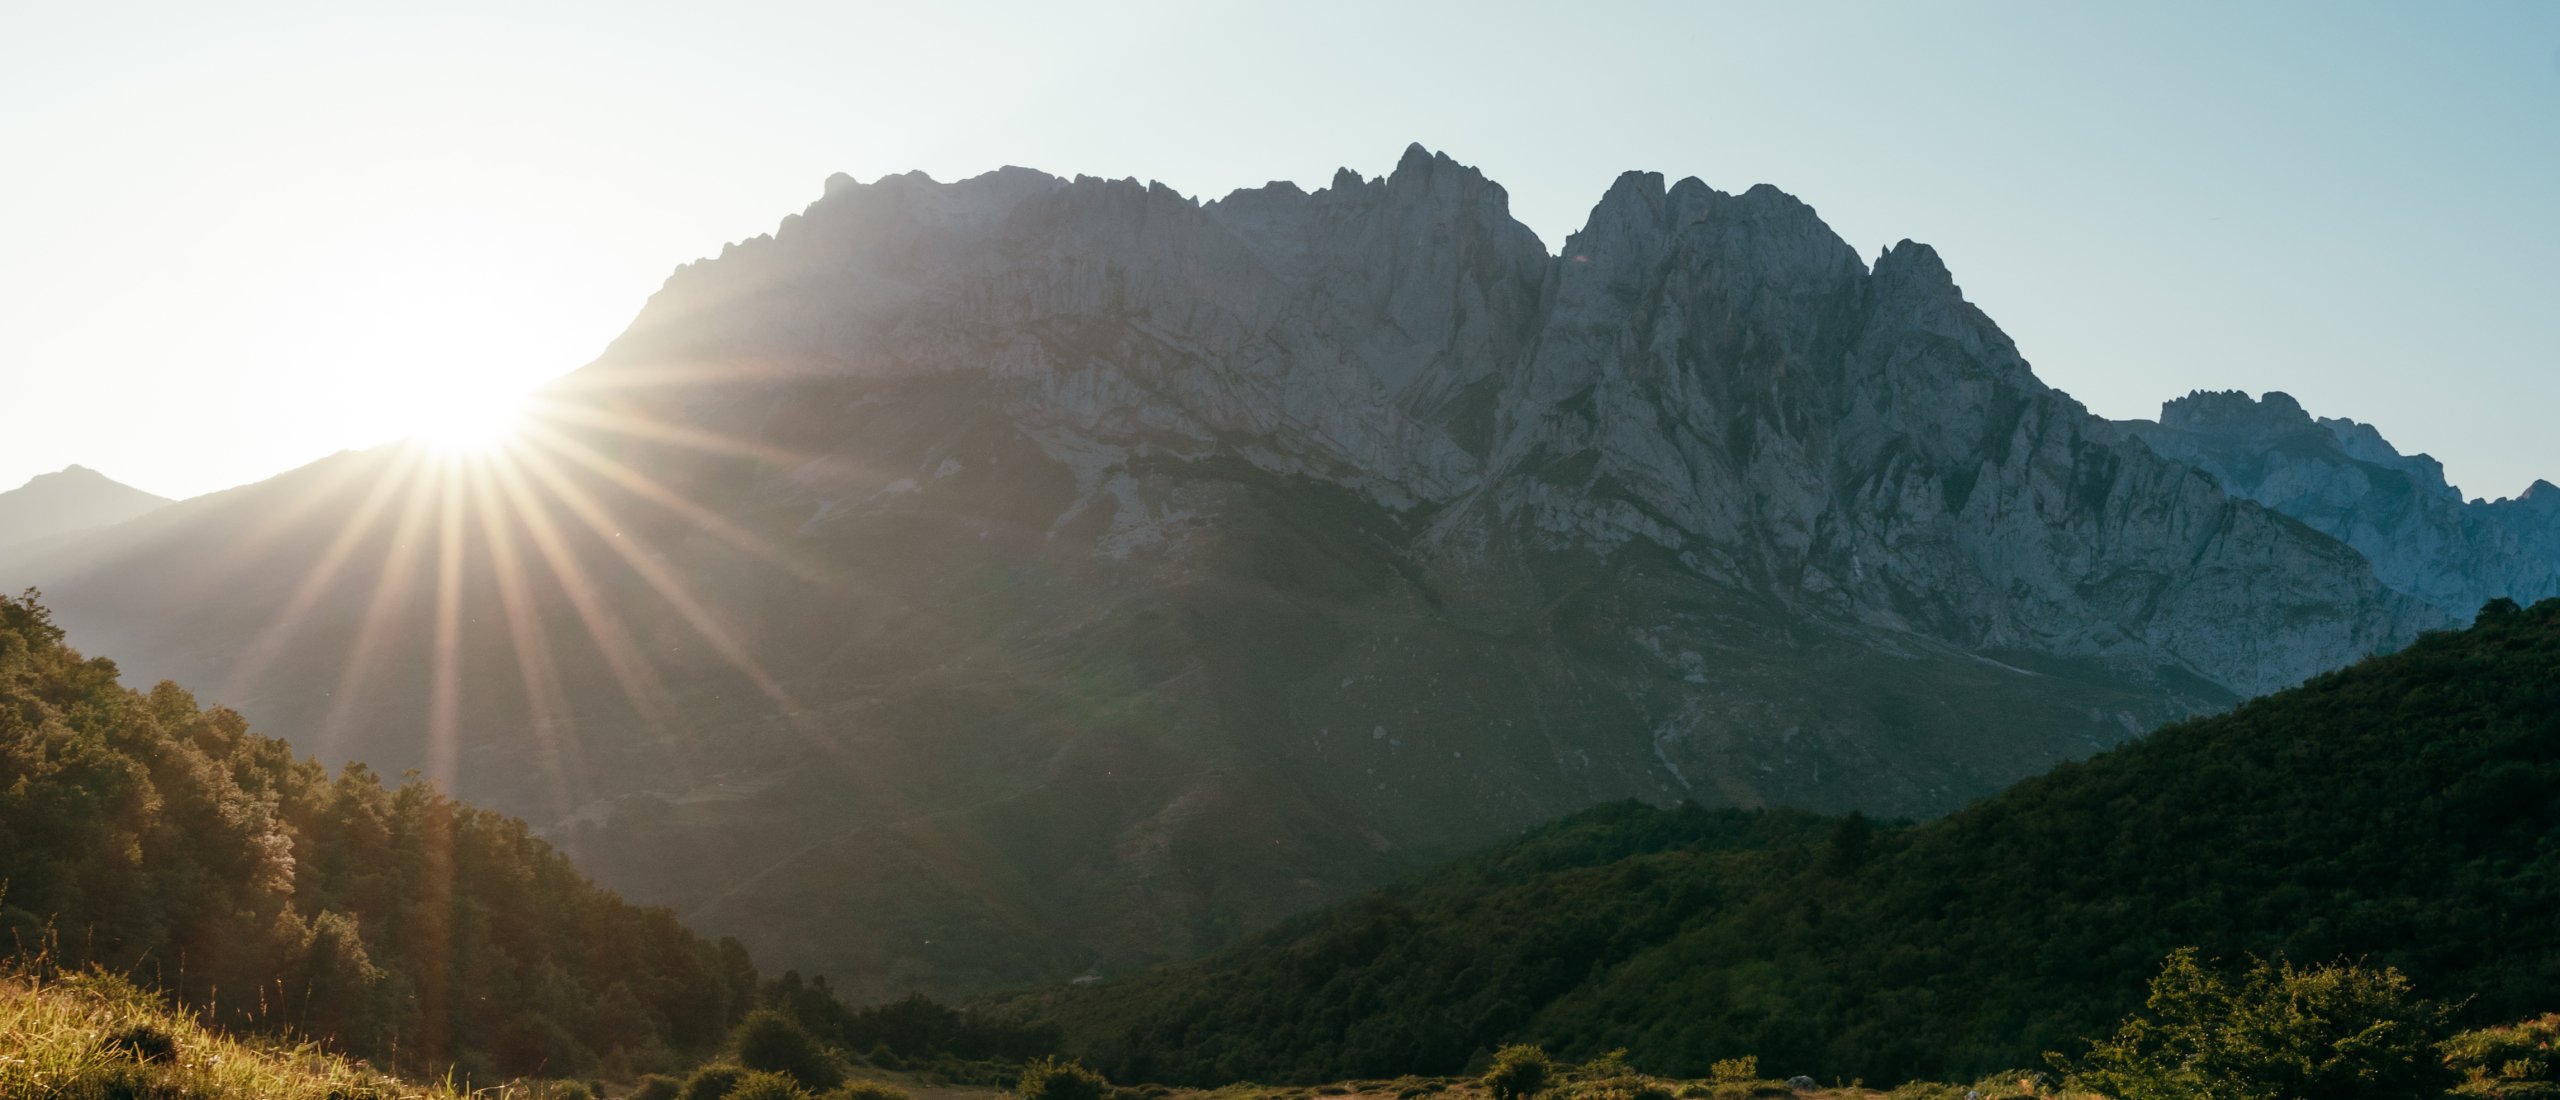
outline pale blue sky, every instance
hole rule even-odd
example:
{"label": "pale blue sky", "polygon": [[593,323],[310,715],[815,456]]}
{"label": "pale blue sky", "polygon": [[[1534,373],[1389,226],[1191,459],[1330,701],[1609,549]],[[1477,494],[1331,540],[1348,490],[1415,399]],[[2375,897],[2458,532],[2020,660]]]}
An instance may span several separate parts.
{"label": "pale blue sky", "polygon": [[1515,213],[1556,247],[1622,169],[1693,175],[1729,192],[1768,181],[1808,201],[1865,255],[1905,236],[1938,245],[1967,292],[2016,338],[2041,375],[2109,416],[2145,415],[2189,388],[2286,389],[2316,413],[2375,421],[2402,449],[2434,452],[2472,495],[2509,496],[2560,464],[2560,4],[1569,4],[729,4],[143,5],[3,0],[0,38],[0,488],[75,461],[172,496],[220,488],[413,429],[443,406],[525,386],[591,357],[675,265],[773,227],[839,169],[865,179],[917,167],[949,179],[1004,165],[1151,179],[1207,196],[1281,177],[1319,186],[1338,164],[1377,174],[1415,140],[1478,166],[1511,190]]}

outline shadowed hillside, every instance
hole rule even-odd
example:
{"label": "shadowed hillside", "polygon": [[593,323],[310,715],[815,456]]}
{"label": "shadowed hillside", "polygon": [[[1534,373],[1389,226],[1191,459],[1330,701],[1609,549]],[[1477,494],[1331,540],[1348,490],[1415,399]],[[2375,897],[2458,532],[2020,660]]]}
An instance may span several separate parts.
{"label": "shadowed hillside", "polygon": [[2560,1004],[2560,599],[2525,610],[2493,602],[2472,629],[2438,635],[2218,716],[2181,724],[1920,826],[1882,829],[1861,820],[1626,806],[1596,810],[1353,904],[1301,919],[1208,962],[1059,996],[1050,1011],[1119,1074],[1176,1081],[1295,1080],[1454,1070],[1490,1044],[1523,1038],[1586,1054],[1621,1046],[1656,1072],[1701,1073],[1708,1059],[1754,1052],[1767,1064],[1876,1079],[1967,1077],[2107,1033],[2172,948],[2317,961],[2343,957],[2400,969],[2476,1023],[2505,1022]]}

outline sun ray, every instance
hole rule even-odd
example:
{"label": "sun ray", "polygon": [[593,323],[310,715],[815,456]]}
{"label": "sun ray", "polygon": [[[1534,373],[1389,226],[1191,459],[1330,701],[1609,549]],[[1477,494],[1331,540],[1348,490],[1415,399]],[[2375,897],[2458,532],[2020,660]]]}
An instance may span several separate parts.
{"label": "sun ray", "polygon": [[449,467],[439,472],[435,488],[438,499],[436,583],[430,672],[431,682],[427,712],[428,734],[426,775],[442,790],[454,791],[459,753],[462,670],[460,663],[462,587],[464,582],[462,472]]}
{"label": "sun ray", "polygon": [[542,404],[539,413],[540,418],[589,427],[628,437],[673,445],[706,453],[752,458],[787,467],[804,461],[810,456],[767,444],[643,417],[629,412],[583,407],[566,401]]}
{"label": "sun ray", "polygon": [[525,433],[525,443],[550,451],[644,499],[664,507],[734,547],[833,592],[844,589],[842,576],[802,556],[773,545],[740,525],[692,501],[622,463],[566,435],[533,427]]}
{"label": "sun ray", "polygon": [[265,549],[297,523],[338,499],[341,490],[370,482],[366,504],[382,495],[381,485],[405,478],[417,462],[417,455],[409,448],[398,448],[386,454],[344,453],[313,477],[313,484],[290,496],[282,507],[258,514],[243,533],[224,539],[220,550],[203,558],[190,575],[191,582],[204,583],[226,574]]}
{"label": "sun ray", "polygon": [[419,538],[431,501],[426,488],[413,481],[407,487],[407,500],[393,537],[391,549],[362,618],[328,710],[319,725],[318,748],[323,758],[336,754],[348,728],[360,716],[356,704],[379,661],[381,649],[389,636],[395,605],[407,595],[415,572]]}
{"label": "sun ray", "polygon": [[[402,488],[416,473],[420,464],[412,452],[380,476],[282,607],[233,664],[217,697],[238,700],[276,658],[287,639],[330,588],[356,548]],[[237,559],[237,549],[225,558]],[[279,525],[266,523],[266,528],[279,529]]]}
{"label": "sun ray", "polygon": [[554,579],[568,599],[583,628],[649,736],[677,763],[699,773],[688,746],[674,737],[671,721],[675,710],[671,694],[604,598],[532,491],[516,463],[494,465],[495,480]]}
{"label": "sun ray", "polygon": [[615,537],[618,527],[608,510],[546,458],[527,451],[518,465],[537,479],[678,614],[718,655],[743,675],[780,710],[780,716],[815,746],[848,764],[855,762],[846,748],[824,732],[747,650],[683,585],[664,564],[643,553],[627,539]]}
{"label": "sun ray", "polygon": [[586,773],[575,716],[559,676],[547,632],[527,587],[526,569],[511,530],[500,510],[499,489],[486,462],[469,467],[472,495],[529,706],[535,740],[550,780],[555,818],[567,815],[579,802],[578,779]]}

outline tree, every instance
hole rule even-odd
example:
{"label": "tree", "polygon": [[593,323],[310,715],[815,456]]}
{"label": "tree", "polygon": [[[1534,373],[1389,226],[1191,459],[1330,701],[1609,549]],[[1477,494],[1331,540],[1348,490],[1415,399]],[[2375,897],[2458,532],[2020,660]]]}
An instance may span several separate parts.
{"label": "tree", "polygon": [[2097,1042],[2080,1062],[2049,1056],[2081,1084],[2122,1100],[2395,1100],[2440,1094],[2453,1080],[2435,1052],[2448,1030],[2444,1008],[2413,996],[2408,979],[2397,971],[2342,963],[2303,968],[2255,959],[2235,984],[2190,947],[2172,953],[2150,985],[2145,1012],[2126,1018],[2113,1037]]}
{"label": "tree", "polygon": [[1071,1059],[1044,1057],[1027,1064],[1016,1083],[1014,1094],[1022,1100],[1101,1100],[1109,1091],[1109,1084],[1101,1075]]}
{"label": "tree", "polygon": [[1535,1045],[1513,1044],[1497,1050],[1491,1068],[1481,1080],[1494,1100],[1524,1100],[1546,1090],[1554,1074],[1553,1060],[1543,1049]]}
{"label": "tree", "polygon": [[750,1070],[784,1073],[812,1091],[831,1089],[843,1079],[842,1072],[814,1037],[793,1018],[778,1010],[767,1008],[750,1013],[739,1027],[735,1041],[738,1064]]}

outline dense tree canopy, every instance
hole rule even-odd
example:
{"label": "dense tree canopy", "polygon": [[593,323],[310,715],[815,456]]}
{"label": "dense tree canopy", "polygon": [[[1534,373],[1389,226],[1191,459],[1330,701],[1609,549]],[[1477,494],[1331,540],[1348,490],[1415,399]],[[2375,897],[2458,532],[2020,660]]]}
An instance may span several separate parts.
{"label": "dense tree canopy", "polygon": [[683,929],[667,910],[633,907],[588,883],[520,821],[458,804],[416,779],[388,788],[359,765],[333,776],[219,706],[208,710],[170,682],[141,693],[119,685],[115,664],[72,651],[32,594],[0,601],[0,947],[59,966],[95,964],[133,974],[230,1023],[295,1030],[400,1068],[471,1075],[568,1074],[655,1064],[716,1047],[756,996],[755,972],[735,941],[708,942]]}
{"label": "dense tree canopy", "polygon": [[2347,958],[2405,973],[2421,995],[2456,1003],[2465,1022],[2499,1024],[2560,1005],[2560,614],[2559,599],[2527,609],[2492,604],[2472,630],[2443,633],[2223,714],[2178,725],[1923,825],[1898,828],[1770,813],[1609,806],[1352,904],[1285,925],[1209,962],[1055,996],[1045,1009],[1115,1077],[1204,1083],[1453,1072],[1497,1044],[1529,1040],[1578,1056],[1622,1046],[1652,1072],[1698,1074],[1719,1058],[1756,1053],[1774,1072],[1875,1079],[1967,1076],[2086,1046],[2137,1004],[2158,962],[2178,947],[2312,964]]}

